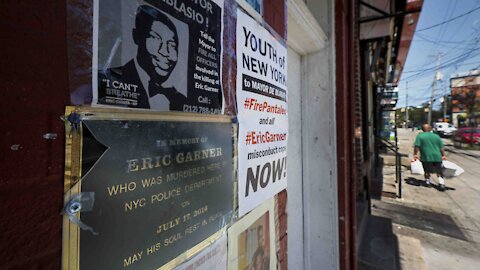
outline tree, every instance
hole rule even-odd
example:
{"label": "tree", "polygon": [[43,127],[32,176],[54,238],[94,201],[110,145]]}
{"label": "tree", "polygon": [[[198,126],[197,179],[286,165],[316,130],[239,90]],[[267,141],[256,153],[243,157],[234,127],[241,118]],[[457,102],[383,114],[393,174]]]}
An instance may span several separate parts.
{"label": "tree", "polygon": [[[426,108],[430,108],[428,102],[424,102],[426,103],[422,103],[420,106],[414,107],[410,107],[409,110],[409,122],[415,127],[419,127],[423,124],[427,122],[427,114],[425,111]],[[402,112],[401,109],[397,109],[397,124],[402,124],[400,123],[406,122],[405,113],[405,111]],[[432,117],[434,117],[431,119],[436,119],[444,117],[443,116],[443,112],[441,111],[433,111]]]}
{"label": "tree", "polygon": [[472,128],[470,136],[470,142],[471,146],[474,142],[473,139],[474,129],[477,125],[476,122],[476,118],[477,114],[480,109],[480,99],[478,96],[480,93],[479,88],[480,90],[480,85],[467,85],[460,87],[452,89],[452,99],[457,101],[457,107],[466,113],[466,118],[468,121],[468,125]]}

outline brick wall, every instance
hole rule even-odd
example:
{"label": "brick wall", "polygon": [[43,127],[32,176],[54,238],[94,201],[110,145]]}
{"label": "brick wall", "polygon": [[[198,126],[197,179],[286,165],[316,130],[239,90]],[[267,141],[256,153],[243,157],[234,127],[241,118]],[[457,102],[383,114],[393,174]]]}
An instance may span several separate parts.
{"label": "brick wall", "polygon": [[[76,51],[81,54],[73,61],[67,62],[67,10],[66,1],[55,0],[43,2],[29,0],[23,1],[4,0],[0,4],[0,26],[2,34],[2,47],[0,60],[4,68],[0,76],[2,84],[0,95],[1,104],[0,131],[1,162],[0,179],[0,258],[2,258],[2,269],[8,270],[19,269],[61,269],[61,257],[62,219],[60,212],[63,202],[64,142],[64,127],[61,119],[66,105],[70,104],[70,95],[69,90],[84,82],[73,76],[69,82],[68,67],[89,72],[90,65],[87,51]],[[225,48],[226,52],[224,64],[224,88],[228,88],[230,95],[226,95],[227,101],[227,113],[233,114],[235,110],[235,38],[235,0],[225,0]],[[277,231],[279,244],[278,255],[280,269],[287,269],[287,245],[286,190],[277,196]],[[286,12],[285,1],[264,0],[264,19],[281,36],[286,38]],[[69,28],[70,42],[74,38],[91,45],[90,25],[88,23],[76,28]],[[88,15],[91,10],[90,1],[72,1],[82,6]],[[46,133],[56,134],[56,138],[52,140],[43,138]],[[73,56],[75,51],[68,51]]]}
{"label": "brick wall", "polygon": [[[29,0],[25,1],[4,0],[0,4],[0,26],[2,35],[1,64],[3,68],[0,74],[1,87],[0,96],[1,103],[0,132],[1,161],[0,180],[0,247],[1,269],[60,269],[61,247],[61,226],[62,218],[59,213],[62,206],[63,194],[64,137],[63,124],[60,118],[69,99],[68,90],[66,39],[66,1],[55,0],[43,2]],[[45,133],[56,133],[56,139],[50,140],[42,138]]]}
{"label": "brick wall", "polygon": [[[277,255],[278,265],[280,270],[288,269],[287,253],[288,255],[287,246],[288,241],[287,232],[287,215],[286,211],[287,197],[287,191],[285,190],[276,196],[277,210],[276,214],[277,218],[276,222],[278,239],[277,246]],[[285,2],[276,0],[264,0],[263,16],[266,23],[282,37],[286,40],[287,30],[287,21],[286,16],[287,14]]]}

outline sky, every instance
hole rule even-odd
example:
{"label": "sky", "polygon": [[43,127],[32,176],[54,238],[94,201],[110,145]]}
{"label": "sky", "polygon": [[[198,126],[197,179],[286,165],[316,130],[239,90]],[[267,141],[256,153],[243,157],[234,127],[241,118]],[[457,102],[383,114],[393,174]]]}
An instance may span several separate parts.
{"label": "sky", "polygon": [[434,109],[441,107],[440,97],[446,93],[450,93],[449,80],[452,74],[467,72],[473,69],[480,69],[480,0],[425,0],[423,6],[412,44],[408,53],[406,64],[400,79],[398,87],[399,93],[399,100],[396,107],[405,107],[406,103],[407,83],[408,81],[408,106],[416,106],[429,101],[432,93],[432,84],[435,77],[436,66],[440,67],[440,71],[443,76],[443,80],[437,82],[435,89],[435,95]]}

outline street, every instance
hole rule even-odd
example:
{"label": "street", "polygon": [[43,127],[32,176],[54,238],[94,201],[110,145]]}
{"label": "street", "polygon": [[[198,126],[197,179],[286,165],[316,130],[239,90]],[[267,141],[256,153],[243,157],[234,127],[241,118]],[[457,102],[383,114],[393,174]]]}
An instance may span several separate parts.
{"label": "street", "polygon": [[[452,179],[446,179],[447,190],[443,192],[439,191],[437,177],[433,176],[432,187],[428,188],[424,184],[424,177],[420,175],[411,175],[408,168],[403,167],[403,198],[401,199],[384,196],[379,200],[372,200],[372,215],[392,219],[393,234],[397,237],[400,263],[401,269],[432,269],[439,270],[446,269],[480,269],[480,151],[455,150],[448,139],[443,139],[446,144],[447,158],[466,170],[463,174]],[[418,131],[413,132],[409,129],[398,129],[399,144],[401,152],[409,155],[410,160],[413,155],[413,142]],[[384,175],[384,183],[395,184],[391,175]],[[384,167],[384,171],[388,171],[390,168]]]}

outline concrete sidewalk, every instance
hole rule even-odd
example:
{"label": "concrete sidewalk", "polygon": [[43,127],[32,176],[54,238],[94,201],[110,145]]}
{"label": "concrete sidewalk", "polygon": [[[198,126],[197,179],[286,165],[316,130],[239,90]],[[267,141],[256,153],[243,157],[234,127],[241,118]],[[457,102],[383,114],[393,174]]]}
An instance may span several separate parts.
{"label": "concrete sidewalk", "polygon": [[476,150],[469,150],[459,149],[454,147],[450,144],[447,144],[446,142],[446,151],[449,152],[457,154],[471,157],[475,158],[480,159],[480,151]]}
{"label": "concrete sidewalk", "polygon": [[[380,265],[373,263],[376,258],[370,258],[370,266],[375,265],[375,267],[365,267],[361,269],[422,269],[443,270],[458,269],[475,270],[480,269],[480,160],[468,153],[461,151],[452,151],[447,154],[448,159],[462,166],[466,172],[460,176],[446,181],[447,189],[446,193],[439,191],[436,179],[434,176],[434,185],[429,188],[425,186],[423,176],[411,175],[408,168],[404,167],[402,171],[403,185],[403,198],[399,199],[394,196],[387,196],[398,189],[398,183],[395,183],[395,167],[386,165],[382,169],[382,196],[372,200],[372,218],[377,219],[382,219],[383,224],[387,221],[391,222],[392,240],[383,242],[397,243],[397,247],[392,249],[384,248],[383,253],[394,252],[398,262]],[[411,157],[413,153],[413,142],[416,134],[408,130],[399,130],[400,150]],[[373,231],[371,238],[375,239],[376,224],[371,225],[367,230]],[[361,247],[367,249],[376,244],[371,241],[367,241]]]}

